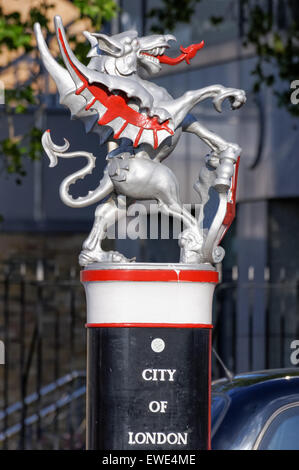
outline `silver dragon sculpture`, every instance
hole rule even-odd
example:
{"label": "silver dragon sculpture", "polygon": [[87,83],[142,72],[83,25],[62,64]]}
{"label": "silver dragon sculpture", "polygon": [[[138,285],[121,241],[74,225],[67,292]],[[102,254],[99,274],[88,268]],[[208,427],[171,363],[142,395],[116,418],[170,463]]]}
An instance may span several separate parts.
{"label": "silver dragon sculpture", "polygon": [[[184,60],[188,63],[204,43],[181,48],[182,53],[176,60],[164,54],[174,36],[170,35],[154,35],[139,37],[137,31],[129,31],[111,36],[100,33],[83,32],[91,47],[88,54],[89,62],[86,67],[74,55],[67,41],[61,17],[55,16],[55,26],[58,44],[65,67],[61,66],[50,53],[38,23],[35,24],[35,32],[41,59],[46,69],[55,81],[60,97],[60,103],[70,109],[72,119],[77,118],[84,122],[86,132],[96,132],[99,136],[100,144],[108,144],[107,165],[98,187],[83,197],[73,198],[69,191],[70,186],[93,171],[96,157],[87,151],[67,152],[69,144],[66,138],[63,146],[54,145],[49,131],[44,132],[42,139],[43,147],[50,160],[50,166],[55,166],[60,158],[86,157],[87,163],[82,169],[64,179],[60,186],[60,195],[63,202],[72,208],[80,208],[106,200],[96,207],[94,224],[79,256],[80,265],[85,266],[94,262],[129,262],[125,256],[115,251],[103,251],[102,242],[109,227],[126,214],[129,205],[140,200],[156,200],[160,211],[182,220],[184,229],[179,238],[181,252],[180,263],[213,263],[222,261],[225,252],[219,244],[234,217],[235,195],[240,148],[237,144],[226,141],[203,126],[190,112],[195,105],[210,97],[216,110],[220,113],[223,100],[228,99],[233,110],[241,107],[247,99],[243,90],[214,85],[192,91],[188,91],[176,100],[163,88],[143,78],[160,72],[162,63],[173,65]],[[163,162],[176,147],[183,132],[194,134],[210,147],[211,151],[204,159],[194,186],[203,207],[209,200],[212,187],[218,196],[217,208],[209,229],[202,230],[202,217],[197,219],[185,208],[180,199],[178,182],[174,174]],[[118,145],[111,146],[112,141]]]}

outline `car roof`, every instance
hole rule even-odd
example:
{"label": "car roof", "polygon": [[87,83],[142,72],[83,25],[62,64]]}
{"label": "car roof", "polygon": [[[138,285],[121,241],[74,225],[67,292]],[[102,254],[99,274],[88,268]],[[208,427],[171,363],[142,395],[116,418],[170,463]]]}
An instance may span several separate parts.
{"label": "car roof", "polygon": [[246,372],[234,375],[231,380],[227,378],[223,378],[216,380],[212,382],[212,391],[217,393],[218,392],[225,392],[236,388],[252,386],[252,385],[272,380],[289,380],[290,378],[294,378],[299,377],[299,368],[282,368],[280,369],[272,369],[249,372]]}
{"label": "car roof", "polygon": [[219,380],[214,382],[212,388],[212,396],[220,396],[226,404],[225,409],[221,419],[212,430],[213,440],[213,448],[220,449],[248,449],[252,448],[263,426],[272,414],[283,406],[290,403],[299,402],[299,369],[293,368],[291,369],[278,369],[258,371],[247,373],[237,374],[231,381],[227,378]]}

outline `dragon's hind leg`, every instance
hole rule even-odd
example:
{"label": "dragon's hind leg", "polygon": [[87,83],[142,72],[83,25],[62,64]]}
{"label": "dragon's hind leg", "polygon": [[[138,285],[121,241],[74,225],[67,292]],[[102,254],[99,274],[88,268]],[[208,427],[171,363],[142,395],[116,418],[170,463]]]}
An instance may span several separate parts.
{"label": "dragon's hind leg", "polygon": [[89,235],[83,244],[83,249],[80,254],[79,259],[79,265],[84,266],[97,262],[127,262],[131,261],[121,254],[115,251],[104,251],[101,246],[102,242],[106,235],[108,228],[116,223],[115,222],[126,215],[126,206],[121,197],[115,198],[113,195],[109,200],[104,203],[97,206],[95,213],[95,218],[93,227]]}
{"label": "dragon's hind leg", "polygon": [[[167,167],[168,173],[168,177],[165,183],[164,183],[163,179],[160,183],[160,191],[157,192],[157,198],[159,206],[161,212],[174,217],[181,219],[186,228],[197,230],[197,221],[187,209],[183,205],[180,198],[178,184],[176,179],[172,172]],[[163,165],[162,168],[166,168]]]}
{"label": "dragon's hind leg", "polygon": [[179,245],[181,249],[180,260],[181,262],[194,264],[195,263],[200,263],[202,260],[201,252],[203,244],[203,235],[202,230],[196,219],[184,206],[180,201],[178,193],[174,191],[171,191],[167,194],[163,194],[164,197],[159,200],[160,211],[176,218],[181,219],[184,225],[184,229],[179,238]]}

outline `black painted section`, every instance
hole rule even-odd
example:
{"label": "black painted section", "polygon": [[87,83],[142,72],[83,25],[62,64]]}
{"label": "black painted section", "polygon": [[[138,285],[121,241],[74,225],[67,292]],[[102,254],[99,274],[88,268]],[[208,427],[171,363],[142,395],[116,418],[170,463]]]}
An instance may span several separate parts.
{"label": "black painted section", "polygon": [[[87,448],[102,450],[167,450],[199,450],[208,448],[209,404],[209,347],[211,330],[196,328],[88,328],[87,414]],[[146,369],[156,369],[177,370],[173,375],[173,381],[168,380],[172,376],[167,372],[158,372],[156,377],[165,380],[144,380],[141,373]],[[149,404],[153,401],[167,401],[166,413],[149,411]],[[162,352],[154,352],[151,347],[151,341],[156,338],[164,339],[165,347]],[[145,378],[156,378],[148,371]]]}

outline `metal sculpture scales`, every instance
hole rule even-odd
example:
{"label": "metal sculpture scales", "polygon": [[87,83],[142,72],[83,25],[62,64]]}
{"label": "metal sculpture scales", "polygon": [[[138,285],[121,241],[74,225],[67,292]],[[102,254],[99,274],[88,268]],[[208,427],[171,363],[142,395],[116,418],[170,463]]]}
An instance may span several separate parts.
{"label": "metal sculpture scales", "polygon": [[[178,239],[181,250],[180,263],[214,263],[223,260],[224,250],[218,245],[234,217],[236,184],[240,147],[223,139],[207,129],[190,114],[193,107],[204,100],[211,98],[215,109],[220,112],[223,100],[229,98],[233,110],[245,104],[246,96],[243,90],[214,85],[193,91],[188,91],[178,99],[174,99],[165,89],[140,77],[144,70],[149,76],[160,71],[162,63],[174,65],[184,60],[188,63],[203,46],[203,42],[181,49],[182,54],[176,58],[167,57],[164,53],[170,42],[176,38],[171,35],[153,35],[139,38],[137,31],[128,31],[112,36],[99,33],[83,33],[90,43],[89,64],[85,67],[73,54],[67,41],[61,18],[57,15],[55,22],[57,39],[65,67],[58,64],[51,54],[44,40],[39,23],[35,24],[37,43],[43,64],[56,83],[60,96],[60,103],[70,109],[72,118],[78,118],[83,121],[86,131],[98,133],[101,144],[114,141],[119,145],[106,156],[108,162],[99,186],[84,197],[74,199],[69,192],[69,186],[93,171],[96,158],[89,152],[67,152],[70,144],[65,140],[64,146],[57,146],[52,142],[49,129],[43,134],[42,143],[45,151],[50,159],[50,167],[56,166],[58,158],[86,157],[87,163],[85,167],[64,179],[60,187],[60,195],[63,202],[70,207],[84,207],[101,201],[110,196],[105,202],[97,206],[93,228],[84,243],[78,262],[83,266],[96,262],[130,262],[126,257],[115,251],[103,251],[101,243],[109,226],[125,215],[129,205],[136,201],[147,200],[157,200],[160,211],[181,219],[185,228]],[[194,187],[200,197],[200,202],[204,205],[208,202],[210,187],[214,188],[219,195],[219,203],[209,230],[202,230],[202,219],[198,220],[181,204],[178,182],[172,171],[162,163],[176,147],[183,132],[194,133],[212,149],[199,172],[199,177]]]}

